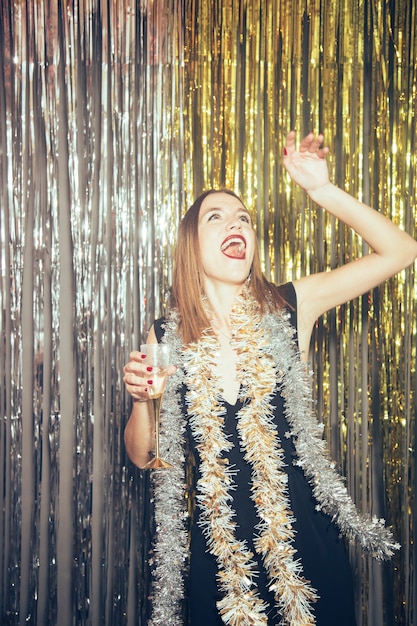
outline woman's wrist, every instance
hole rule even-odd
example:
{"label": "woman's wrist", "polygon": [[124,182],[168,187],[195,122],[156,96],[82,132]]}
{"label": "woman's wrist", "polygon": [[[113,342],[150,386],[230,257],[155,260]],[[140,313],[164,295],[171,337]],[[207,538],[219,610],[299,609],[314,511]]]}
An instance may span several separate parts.
{"label": "woman's wrist", "polygon": [[133,404],[135,405],[136,403],[139,404],[145,403],[149,401],[149,397],[136,397],[134,398],[133,399]]}
{"label": "woman's wrist", "polygon": [[305,190],[310,199],[314,202],[319,205],[323,205],[328,197],[334,193],[334,191],[337,187],[329,181],[326,183],[324,183],[312,189]]}

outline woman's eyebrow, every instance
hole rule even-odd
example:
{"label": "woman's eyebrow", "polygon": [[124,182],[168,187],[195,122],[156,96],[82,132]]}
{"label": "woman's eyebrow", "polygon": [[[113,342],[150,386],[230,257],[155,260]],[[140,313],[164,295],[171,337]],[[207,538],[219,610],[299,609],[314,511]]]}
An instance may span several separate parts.
{"label": "woman's eyebrow", "polygon": [[[213,206],[203,209],[202,213],[203,215],[211,211],[217,211],[224,212],[227,210],[223,207],[219,206]],[[244,207],[236,207],[236,209],[235,209],[237,213],[243,213],[249,215],[250,215],[249,211]]]}
{"label": "woman's eyebrow", "polygon": [[222,207],[215,206],[211,206],[205,208],[200,211],[200,219],[205,216],[211,212],[220,212],[224,213],[224,209],[222,209]]}

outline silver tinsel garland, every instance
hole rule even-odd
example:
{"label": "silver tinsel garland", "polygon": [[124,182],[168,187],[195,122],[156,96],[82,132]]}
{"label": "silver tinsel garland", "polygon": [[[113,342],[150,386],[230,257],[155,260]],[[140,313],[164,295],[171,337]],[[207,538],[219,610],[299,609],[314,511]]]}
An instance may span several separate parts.
{"label": "silver tinsel garland", "polygon": [[[273,357],[282,376],[282,392],[285,400],[286,414],[298,458],[296,462],[304,471],[312,487],[314,496],[317,501],[317,508],[322,510],[330,516],[340,529],[343,535],[351,541],[356,540],[378,560],[389,558],[401,546],[393,541],[392,533],[385,526],[385,520],[371,517],[359,512],[348,493],[342,477],[336,471],[335,464],[329,457],[323,435],[323,425],[317,421],[312,399],[311,379],[306,366],[301,361],[293,338],[295,331],[288,322],[288,315],[279,316],[270,314],[265,316],[262,323],[271,340],[267,350]],[[286,341],[281,340],[286,336]]]}
{"label": "silver tinsel garland", "polygon": [[152,470],[153,474],[155,532],[153,553],[150,563],[153,575],[152,598],[152,615],[149,622],[150,626],[183,626],[182,607],[182,600],[184,596],[184,571],[188,556],[187,505],[185,500],[186,492],[185,463],[185,430],[186,420],[181,411],[180,405],[179,390],[184,380],[184,373],[181,367],[181,342],[177,332],[176,316],[172,312],[163,340],[171,346],[174,363],[180,366],[176,373],[168,378],[161,413],[160,449],[162,457],[173,465],[172,469],[164,469]]}

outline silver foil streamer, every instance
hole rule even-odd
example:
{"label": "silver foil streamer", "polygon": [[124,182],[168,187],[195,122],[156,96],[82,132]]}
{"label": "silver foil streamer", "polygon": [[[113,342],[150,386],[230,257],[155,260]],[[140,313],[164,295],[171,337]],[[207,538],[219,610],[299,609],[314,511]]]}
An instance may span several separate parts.
{"label": "silver foil streamer", "polygon": [[178,114],[181,104],[182,7],[179,3],[93,2],[57,2],[1,3],[1,168],[2,180],[0,257],[2,282],[2,398],[1,463],[4,484],[1,565],[1,623],[140,623],[144,595],[143,574],[145,480],[128,465],[123,445],[123,429],[130,407],[122,382],[122,370],[130,350],[141,343],[155,314],[163,312],[170,280],[173,234],[178,224],[181,199],[182,139]]}

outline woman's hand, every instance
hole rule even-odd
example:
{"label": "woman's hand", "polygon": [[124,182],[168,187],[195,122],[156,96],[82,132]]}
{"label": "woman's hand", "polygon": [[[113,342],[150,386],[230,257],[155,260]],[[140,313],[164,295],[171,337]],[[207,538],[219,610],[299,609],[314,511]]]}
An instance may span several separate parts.
{"label": "woman's hand", "polygon": [[[123,380],[127,390],[134,401],[140,401],[145,402],[149,400],[149,388],[153,383],[152,377],[153,367],[145,363],[146,354],[142,353],[139,351],[132,351],[129,356],[129,361],[124,367],[124,375]],[[176,372],[177,368],[176,366],[169,366],[167,369],[167,374],[171,375]]]}
{"label": "woman's hand", "polygon": [[326,157],[329,151],[328,146],[322,147],[323,137],[322,133],[316,136],[310,132],[301,142],[298,151],[296,150],[295,139],[295,132],[291,131],[287,136],[284,152],[283,164],[293,181],[303,188],[307,193],[312,192],[330,183],[329,178]]}

